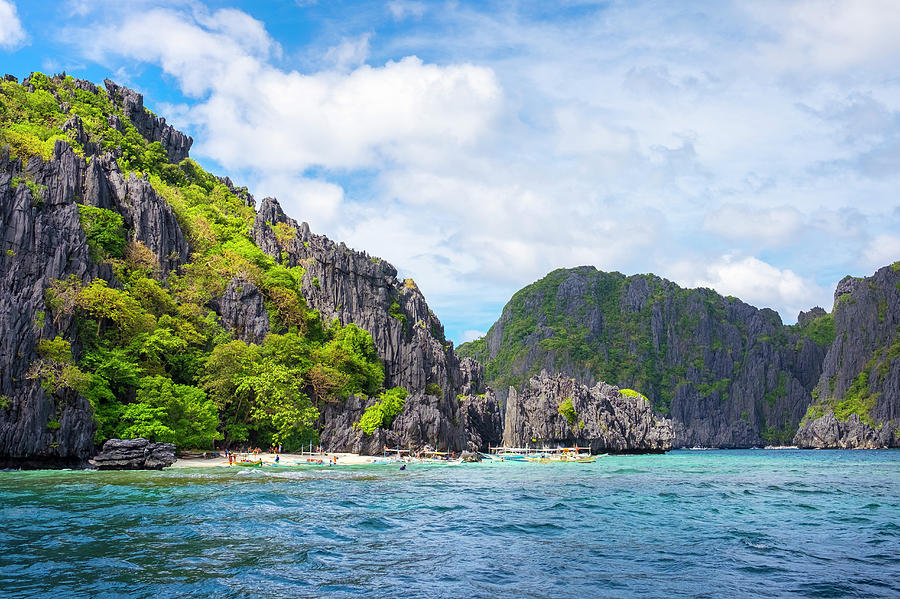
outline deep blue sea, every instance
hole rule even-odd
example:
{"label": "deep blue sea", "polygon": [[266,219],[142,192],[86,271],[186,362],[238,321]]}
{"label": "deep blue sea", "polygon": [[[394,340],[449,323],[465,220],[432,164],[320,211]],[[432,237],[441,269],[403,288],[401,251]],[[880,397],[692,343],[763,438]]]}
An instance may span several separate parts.
{"label": "deep blue sea", "polygon": [[658,456],[611,456],[590,464],[481,463],[452,466],[411,464],[404,472],[391,465],[292,470],[200,469],[129,473],[81,471],[0,472],[0,595],[6,597],[527,597],[531,598],[648,597],[900,597],[900,452],[896,451],[678,451]]}

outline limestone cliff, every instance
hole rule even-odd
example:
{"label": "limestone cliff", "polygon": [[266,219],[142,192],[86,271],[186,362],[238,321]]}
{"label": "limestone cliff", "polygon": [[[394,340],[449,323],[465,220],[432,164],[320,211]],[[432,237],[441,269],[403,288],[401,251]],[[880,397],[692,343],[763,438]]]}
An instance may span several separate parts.
{"label": "limestone cliff", "polygon": [[[194,276],[189,263],[193,258],[181,220],[189,209],[182,194],[193,184],[194,199],[222,183],[244,207],[255,207],[255,201],[245,188],[237,188],[227,179],[210,177],[191,163],[174,164],[187,158],[192,140],[145,109],[141,95],[107,80],[105,89],[63,75],[49,78],[36,73],[20,86],[39,101],[67,138],[57,140],[50,157],[35,156],[24,162],[0,153],[0,219],[2,239],[0,282],[4,299],[0,312],[0,466],[78,466],[94,453],[95,412],[87,400],[71,389],[50,393],[25,376],[35,359],[38,340],[60,336],[72,342],[73,355],[79,355],[79,332],[71,315],[50,313],[45,300],[52,282],[73,276],[82,284],[101,277],[112,287],[120,286],[109,261],[94,256],[79,218],[79,205],[105,209],[121,215],[127,240],[142,242],[154,264],[153,276],[164,286],[173,278]],[[402,386],[410,392],[404,408],[389,428],[368,436],[353,426],[375,398],[353,396],[324,405],[322,442],[331,448],[379,453],[385,444],[418,447],[426,445],[453,451],[476,448],[499,437],[500,423],[496,403],[472,401],[462,410],[459,397],[483,392],[480,367],[471,359],[461,363],[444,335],[443,327],[412,280],[400,280],[392,265],[316,234],[285,215],[275,199],[265,199],[248,234],[281,265],[304,267],[302,294],[308,306],[318,311],[325,323],[336,318],[343,324],[354,323],[371,334],[385,369],[385,387]],[[268,295],[243,272],[238,271],[220,284],[208,281],[199,293],[219,288],[204,300],[236,338],[259,345],[271,330]],[[122,171],[122,164],[149,169],[171,183],[182,212],[177,216],[169,197],[161,197],[154,187],[165,181]],[[66,99],[80,93],[83,114],[99,108],[103,117],[89,124],[71,110]],[[214,237],[207,219],[193,234],[209,244]],[[12,84],[3,93],[24,94],[20,87]],[[154,143],[161,149],[163,163],[156,162]],[[488,412],[484,417],[474,407],[483,405]],[[479,431],[468,434],[469,423]]]}
{"label": "limestone cliff", "polygon": [[871,276],[864,278],[846,277],[838,284],[834,296],[833,316],[836,336],[824,360],[821,376],[813,393],[815,399],[794,439],[794,443],[802,447],[827,448],[872,448],[900,446],[900,261],[880,269]]}
{"label": "limestone cliff", "polygon": [[253,229],[254,241],[266,253],[287,265],[304,267],[303,294],[309,305],[320,313],[325,321],[337,318],[342,324],[353,323],[370,332],[385,366],[385,387],[402,386],[411,393],[403,412],[383,438],[372,438],[352,428],[366,406],[357,399],[332,407],[325,412],[322,439],[331,448],[379,454],[384,445],[406,447],[428,445],[458,452],[466,448],[466,436],[457,396],[473,390],[471,368],[464,371],[451,343],[445,339],[442,324],[428,307],[423,295],[411,279],[398,280],[396,268],[387,262],[310,232],[308,225],[287,217],[275,199],[267,198],[262,201]]}
{"label": "limestone cliff", "polygon": [[505,395],[508,387],[521,388],[530,376],[543,370],[566,374],[587,385],[602,381],[640,391],[673,420],[676,446],[746,447],[789,442],[809,404],[810,393],[819,378],[822,360],[832,339],[827,335],[811,335],[810,325],[784,326],[775,311],[755,308],[733,297],[724,297],[708,289],[683,289],[671,282],[652,275],[625,276],[619,273],[604,273],[590,266],[556,271],[516,293],[483,339],[459,347],[460,354],[476,358],[485,365],[486,383]]}
{"label": "limestone cliff", "polygon": [[504,446],[521,447],[550,445],[589,446],[592,453],[610,452],[625,453],[662,453],[672,448],[674,433],[671,421],[653,413],[649,402],[644,398],[624,395],[615,387],[601,382],[590,388],[562,374],[551,376],[545,372],[529,380],[522,390],[510,389],[507,402],[503,441]]}
{"label": "limestone cliff", "polygon": [[156,250],[163,271],[175,268],[186,259],[189,249],[170,206],[144,180],[123,176],[111,156],[95,156],[90,165],[63,141],[57,141],[50,162],[34,157],[24,164],[0,152],[0,221],[3,230],[0,278],[4,300],[0,312],[0,395],[0,464],[78,465],[93,453],[94,426],[90,404],[72,391],[46,394],[38,382],[24,377],[34,359],[37,339],[58,336],[76,339],[72,319],[63,317],[55,321],[45,302],[46,291],[53,281],[75,275],[82,283],[97,277],[113,280],[110,266],[93,261],[79,219],[78,203],[112,209],[123,216],[129,238]]}

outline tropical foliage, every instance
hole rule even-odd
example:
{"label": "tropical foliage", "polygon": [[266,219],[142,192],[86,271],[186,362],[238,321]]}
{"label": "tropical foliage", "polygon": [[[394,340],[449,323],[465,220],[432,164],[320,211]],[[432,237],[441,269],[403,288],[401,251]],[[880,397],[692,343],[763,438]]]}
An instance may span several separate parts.
{"label": "tropical foliage", "polygon": [[[145,140],[104,90],[90,91],[70,77],[49,77],[35,72],[24,85],[9,81],[0,82],[0,147],[8,146],[11,157],[51,159],[56,140],[63,139],[81,156],[85,149],[66,124],[74,115],[80,117],[87,140],[115,153],[122,173],[144,177],[171,206],[193,252],[185,264],[163,276],[158,255],[130,236],[119,212],[79,204],[79,219],[94,260],[108,263],[114,277],[84,281],[76,277],[54,282],[47,291],[46,304],[56,325],[73,318],[77,328],[78,352],[63,338],[41,340],[29,376],[40,380],[49,393],[72,388],[90,399],[97,423],[96,443],[112,437],[145,437],[186,447],[208,448],[220,439],[226,443],[281,444],[289,449],[316,438],[318,422],[323,404],[355,394],[375,396],[383,389],[384,371],[370,334],[352,324],[323,323],[318,313],[308,307],[300,291],[304,268],[285,266],[261,251],[250,238],[255,211],[236,191],[189,159],[171,165],[161,144]],[[260,345],[237,340],[223,327],[210,305],[236,276],[254,284],[264,296],[272,331]],[[397,415],[397,391],[382,395],[387,419]],[[283,242],[291,241],[297,232],[281,226],[276,232]]]}

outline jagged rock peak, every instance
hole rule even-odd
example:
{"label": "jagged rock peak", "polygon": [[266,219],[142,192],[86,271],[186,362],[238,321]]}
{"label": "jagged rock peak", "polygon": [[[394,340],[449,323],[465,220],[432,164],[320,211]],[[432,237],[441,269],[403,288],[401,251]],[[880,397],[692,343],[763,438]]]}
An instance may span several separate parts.
{"label": "jagged rock peak", "polygon": [[451,402],[460,393],[463,377],[453,345],[445,339],[443,326],[427,305],[421,292],[411,279],[398,280],[396,268],[382,259],[349,248],[343,243],[336,243],[324,236],[311,233],[307,223],[299,224],[287,216],[274,198],[263,198],[251,233],[255,242],[262,251],[289,266],[302,266],[305,270],[303,278],[303,295],[310,306],[319,311],[325,321],[337,318],[343,324],[354,323],[371,334],[385,367],[385,387],[402,386],[412,393],[424,393],[429,386],[443,398]]}
{"label": "jagged rock peak", "polygon": [[503,445],[519,447],[533,445],[554,444],[590,446],[592,452],[647,453],[665,452],[671,449],[675,434],[671,421],[653,413],[650,404],[645,398],[623,394],[617,387],[601,382],[590,388],[563,374],[552,376],[544,371],[532,378],[520,392],[510,388],[506,406]]}
{"label": "jagged rock peak", "polygon": [[806,325],[818,318],[828,315],[827,313],[823,308],[816,306],[807,311],[800,311],[798,315],[798,323],[801,327]]}
{"label": "jagged rock peak", "polygon": [[227,328],[235,333],[238,338],[249,343],[262,343],[270,329],[269,317],[265,307],[263,295],[256,286],[242,275],[238,274],[229,283],[222,298],[215,307]]}
{"label": "jagged rock peak", "polygon": [[176,461],[175,446],[170,443],[153,443],[144,438],[137,438],[133,439],[110,439],[105,442],[101,452],[90,461],[91,465],[100,470],[138,470],[145,469],[160,470],[171,465]]}
{"label": "jagged rock peak", "polygon": [[190,149],[193,143],[193,139],[167,124],[164,118],[157,117],[143,106],[143,96],[137,92],[128,88],[117,84],[109,79],[105,79],[104,83],[111,100],[122,108],[123,112],[131,121],[141,135],[151,142],[160,142],[167,153],[169,161],[173,163],[178,163],[188,157]]}
{"label": "jagged rock peak", "polygon": [[804,447],[828,447],[832,448],[900,446],[900,261],[879,269],[869,277],[845,277],[837,286],[832,312],[834,323],[834,339],[824,359],[820,377],[811,397],[815,398],[794,439],[794,444]]}

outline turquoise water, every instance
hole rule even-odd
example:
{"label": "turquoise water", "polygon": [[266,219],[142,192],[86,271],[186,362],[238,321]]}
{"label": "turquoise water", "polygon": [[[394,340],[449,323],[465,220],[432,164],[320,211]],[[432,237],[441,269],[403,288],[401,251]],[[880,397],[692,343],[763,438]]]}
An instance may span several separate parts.
{"label": "turquoise water", "polygon": [[680,451],[660,456],[610,456],[590,465],[505,463],[450,466],[413,465],[404,471],[389,465],[306,470],[206,469],[125,473],[78,471],[0,472],[0,595],[7,597],[351,597],[861,597],[898,597],[900,586],[900,452]]}

